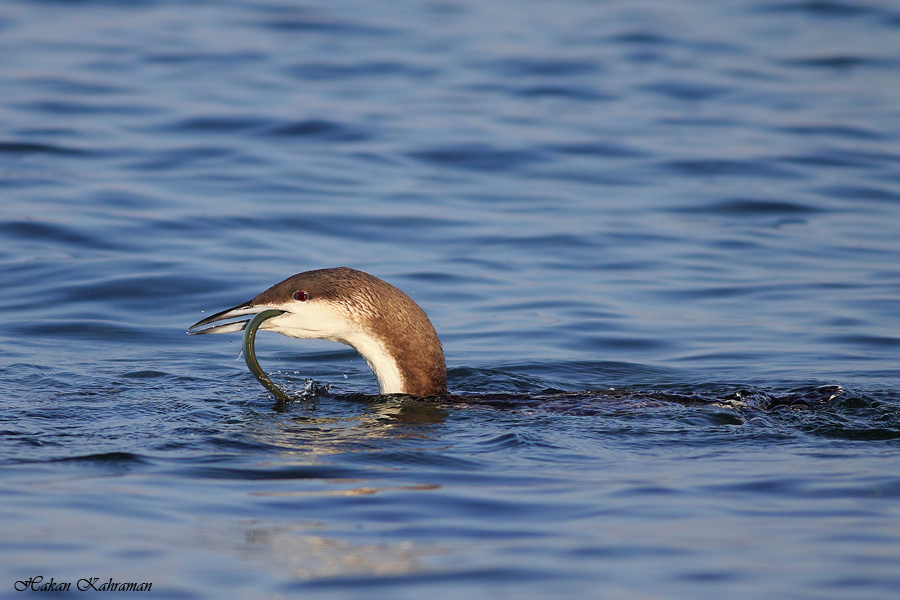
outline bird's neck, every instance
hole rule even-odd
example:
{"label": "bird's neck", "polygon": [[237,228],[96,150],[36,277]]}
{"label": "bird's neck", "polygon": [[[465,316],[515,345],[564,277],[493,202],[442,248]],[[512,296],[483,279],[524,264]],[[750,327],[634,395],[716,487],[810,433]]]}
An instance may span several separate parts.
{"label": "bird's neck", "polygon": [[366,334],[349,336],[344,342],[355,348],[362,356],[375,374],[381,394],[406,394],[424,397],[446,394],[446,369],[442,350],[436,334],[433,339],[428,337],[424,339],[417,337],[405,340],[385,339]]}

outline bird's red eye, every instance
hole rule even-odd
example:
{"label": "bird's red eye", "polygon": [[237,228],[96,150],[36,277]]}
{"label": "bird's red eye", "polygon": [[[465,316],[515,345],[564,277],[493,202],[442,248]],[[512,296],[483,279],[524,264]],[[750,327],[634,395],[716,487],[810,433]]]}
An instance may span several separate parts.
{"label": "bird's red eye", "polygon": [[298,290],[293,293],[293,300],[303,302],[308,300],[309,296],[307,292],[302,290]]}

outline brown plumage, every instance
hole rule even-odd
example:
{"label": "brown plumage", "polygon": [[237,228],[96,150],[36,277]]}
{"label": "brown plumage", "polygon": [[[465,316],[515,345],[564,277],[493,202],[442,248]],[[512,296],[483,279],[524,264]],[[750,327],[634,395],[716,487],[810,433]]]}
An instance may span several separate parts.
{"label": "brown plumage", "polygon": [[[419,396],[446,395],[446,367],[440,340],[425,312],[401,290],[370,274],[346,267],[339,267],[299,273],[269,288],[247,303],[214,315],[191,327],[272,308],[284,310],[284,314],[267,321],[262,327],[293,337],[329,339],[351,345],[361,353],[377,376],[382,393],[404,393]],[[236,330],[227,326],[195,332],[216,333]],[[302,300],[297,299],[299,293],[306,293]]]}

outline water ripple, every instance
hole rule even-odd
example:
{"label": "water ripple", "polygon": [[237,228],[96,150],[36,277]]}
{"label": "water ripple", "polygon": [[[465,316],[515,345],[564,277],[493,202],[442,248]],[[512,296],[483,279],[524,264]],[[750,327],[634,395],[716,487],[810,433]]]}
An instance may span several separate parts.
{"label": "water ripple", "polygon": [[340,63],[336,62],[307,62],[288,67],[287,72],[293,76],[304,80],[324,82],[348,80],[356,80],[362,78],[376,78],[406,76],[416,79],[426,78],[435,74],[434,70],[405,63],[390,61],[373,61],[369,62]]}
{"label": "water ripple", "polygon": [[[0,249],[1,381],[0,567],[9,582],[34,572],[66,579],[104,567],[114,577],[154,577],[147,564],[165,566],[159,585],[172,597],[260,597],[328,588],[336,595],[423,596],[469,597],[476,588],[501,597],[578,597],[600,588],[612,597],[696,596],[739,597],[753,581],[765,597],[796,597],[799,582],[818,596],[890,597],[898,587],[896,522],[900,265],[897,89],[899,10],[888,0],[737,0],[733,2],[536,2],[338,3],[47,0],[0,3]],[[380,395],[370,367],[351,348],[263,333],[260,359],[299,399],[277,406],[240,359],[240,335],[188,337],[183,329],[206,313],[233,305],[294,272],[340,264],[362,268],[399,285],[427,309],[443,340],[452,397],[439,401]]]}
{"label": "water ripple", "polygon": [[800,57],[783,59],[777,62],[785,66],[805,69],[814,68],[841,70],[850,70],[863,67],[894,69],[898,64],[898,60],[874,56],[866,56],[843,54],[824,55]]}
{"label": "water ripple", "polygon": [[797,13],[826,18],[844,18],[861,16],[896,17],[896,13],[874,7],[829,0],[808,0],[799,2],[787,2],[762,6],[761,10],[779,13]]}
{"label": "water ripple", "polygon": [[544,77],[561,78],[586,75],[595,73],[601,68],[595,60],[569,59],[525,58],[509,58],[483,64],[485,68],[501,76],[508,77]]}
{"label": "water ripple", "polygon": [[802,176],[794,170],[778,166],[762,159],[748,160],[724,159],[678,159],[664,162],[660,166],[688,176],[711,176],[752,177],[782,179],[794,179]]}
{"label": "water ripple", "polygon": [[268,128],[267,134],[276,136],[297,137],[305,137],[340,142],[356,142],[368,140],[373,137],[367,130],[332,121],[312,119],[281,124]]}
{"label": "water ripple", "polygon": [[822,212],[821,208],[802,203],[766,199],[744,198],[732,198],[713,202],[705,206],[693,204],[676,209],[680,212],[708,214],[726,216],[769,216],[792,215],[807,215]]}
{"label": "water ripple", "polygon": [[838,125],[826,123],[818,123],[820,124],[798,125],[784,127],[779,129],[788,133],[806,136],[820,136],[824,138],[841,138],[861,140],[876,140],[885,139],[884,134],[876,129],[869,127]]}
{"label": "water ripple", "polygon": [[127,247],[115,241],[96,234],[90,235],[75,228],[47,222],[31,221],[15,221],[11,222],[0,222],[0,233],[8,239],[26,241],[38,240],[46,244],[89,249],[121,250]]}
{"label": "water ripple", "polygon": [[21,142],[0,142],[0,153],[16,155],[45,154],[67,156],[82,156],[90,154],[85,150],[81,149],[43,143],[19,141]]}
{"label": "water ripple", "polygon": [[499,172],[515,170],[531,164],[545,160],[541,153],[534,150],[522,149],[505,149],[482,144],[477,145],[473,144],[415,151],[410,153],[411,157],[433,164],[461,169],[492,172]]}

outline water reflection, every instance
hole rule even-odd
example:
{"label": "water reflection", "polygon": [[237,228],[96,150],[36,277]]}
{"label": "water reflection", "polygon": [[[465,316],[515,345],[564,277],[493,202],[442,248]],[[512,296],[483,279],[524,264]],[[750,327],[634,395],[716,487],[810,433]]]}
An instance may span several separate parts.
{"label": "water reflection", "polygon": [[403,396],[368,396],[360,394],[345,396],[320,394],[294,402],[274,404],[273,410],[251,411],[242,420],[242,429],[235,433],[261,448],[277,450],[281,464],[286,460],[297,461],[307,464],[320,462],[326,456],[351,453],[401,452],[413,444],[437,438],[436,428],[445,422],[452,407],[432,401]]}
{"label": "water reflection", "polygon": [[263,559],[269,565],[277,565],[298,579],[305,580],[321,578],[369,575],[402,575],[421,572],[427,568],[423,560],[429,556],[446,553],[431,545],[421,544],[410,540],[396,541],[388,543],[358,543],[314,533],[318,529],[325,529],[325,524],[301,522],[287,525],[264,525],[255,521],[242,523],[245,538],[240,551],[252,559]]}
{"label": "water reflection", "polygon": [[[437,483],[396,481],[412,468],[433,460],[427,444],[448,415],[445,407],[407,397],[373,397],[320,398],[283,406],[277,411],[255,413],[247,433],[258,443],[278,447],[277,455],[264,458],[269,480],[247,491],[247,496],[268,504],[267,518],[241,522],[243,539],[236,543],[241,557],[264,562],[266,566],[300,581],[353,576],[397,576],[426,571],[424,557],[448,552],[428,543],[395,537],[389,542],[356,541],[362,526],[341,524],[342,508],[364,501],[377,511],[384,501],[396,503],[399,495],[436,492],[444,487]],[[309,521],[300,516],[323,510],[335,516],[334,522]],[[248,477],[258,476],[261,469],[245,469]],[[347,527],[360,530],[341,534]],[[362,535],[371,535],[371,523]],[[373,499],[386,494],[386,501]],[[416,446],[425,440],[426,448]]]}

